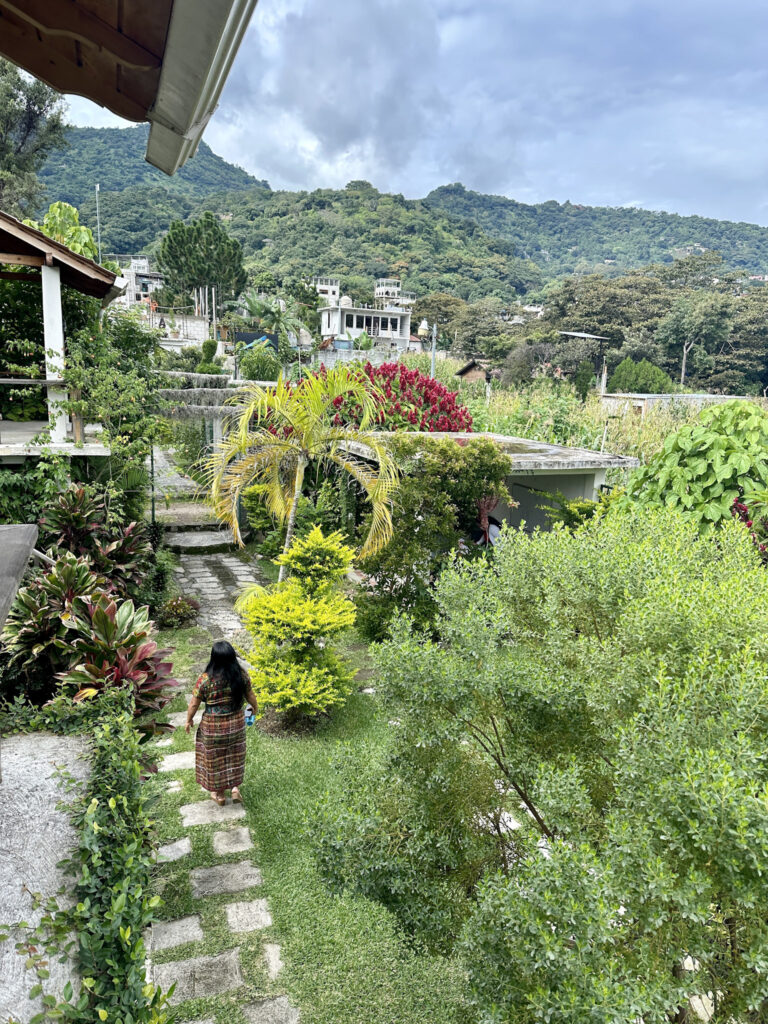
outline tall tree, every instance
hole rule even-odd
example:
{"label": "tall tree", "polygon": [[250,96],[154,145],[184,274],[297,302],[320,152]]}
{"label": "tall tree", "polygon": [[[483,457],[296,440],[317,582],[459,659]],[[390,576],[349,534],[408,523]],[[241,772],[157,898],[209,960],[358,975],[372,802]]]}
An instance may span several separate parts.
{"label": "tall tree", "polygon": [[179,220],[173,221],[159,247],[158,260],[166,279],[166,284],[170,289],[179,293],[189,293],[196,287],[216,286],[219,299],[239,296],[246,282],[246,273],[243,266],[242,249],[239,242],[229,236],[217,216],[207,210],[201,217],[186,224]]}
{"label": "tall tree", "polygon": [[680,384],[685,382],[688,358],[692,352],[697,351],[702,354],[712,355],[727,339],[731,330],[732,307],[729,298],[715,293],[700,291],[681,295],[661,322],[656,333],[656,340],[665,347],[670,360],[680,359]]}
{"label": "tall tree", "polygon": [[[366,493],[372,508],[370,528],[361,552],[370,555],[387,543],[391,535],[391,495],[397,479],[396,465],[381,439],[367,430],[374,422],[376,407],[372,382],[345,366],[337,366],[320,376],[309,376],[293,386],[280,377],[274,389],[265,390],[254,383],[240,390],[237,401],[242,408],[236,428],[218,446],[208,463],[208,476],[217,515],[230,526],[239,541],[238,504],[244,488],[261,484],[268,509],[278,520],[287,524],[284,553],[291,548],[297,508],[307,467],[312,464],[332,465],[354,479]],[[348,397],[362,408],[361,428],[332,424],[338,406]]]}
{"label": "tall tree", "polygon": [[15,65],[0,57],[0,209],[19,217],[35,211],[42,203],[45,190],[37,174],[50,152],[66,145],[65,135],[64,102],[60,94],[42,82],[23,75]]}

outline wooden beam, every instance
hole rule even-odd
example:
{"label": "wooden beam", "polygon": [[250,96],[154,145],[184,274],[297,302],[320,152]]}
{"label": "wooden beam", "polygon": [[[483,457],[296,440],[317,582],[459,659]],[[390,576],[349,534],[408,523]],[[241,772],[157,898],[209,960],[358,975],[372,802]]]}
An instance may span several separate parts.
{"label": "wooden beam", "polygon": [[34,267],[39,267],[43,265],[44,260],[42,256],[33,254],[4,253],[0,251],[0,264],[13,265],[20,265]]}
{"label": "wooden beam", "polygon": [[73,0],[56,0],[55,4],[47,0],[2,0],[2,6],[33,26],[44,34],[71,38],[105,51],[125,66],[140,69],[155,69],[161,66],[161,56],[151,52]]}
{"label": "wooden beam", "polygon": [[28,273],[8,271],[0,271],[0,280],[41,282],[41,275],[38,273]]}
{"label": "wooden beam", "polygon": [[[93,70],[80,65],[60,51],[42,45],[33,27],[27,23],[14,23],[10,18],[14,16],[0,4],[0,53],[7,58],[60,92],[84,96],[106,107],[114,113],[130,121],[141,122],[146,120],[148,107],[116,89],[113,81],[108,81],[102,76],[96,76]],[[154,70],[146,74],[156,75]]]}

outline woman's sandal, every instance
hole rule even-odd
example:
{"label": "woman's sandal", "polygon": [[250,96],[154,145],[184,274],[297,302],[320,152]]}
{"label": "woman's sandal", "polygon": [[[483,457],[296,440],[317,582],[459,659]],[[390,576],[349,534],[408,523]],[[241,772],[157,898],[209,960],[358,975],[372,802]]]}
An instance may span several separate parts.
{"label": "woman's sandal", "polygon": [[241,794],[238,787],[233,787],[231,791],[232,801],[234,803],[241,803],[243,802]]}
{"label": "woman's sandal", "polygon": [[226,802],[226,796],[219,796],[217,793],[213,792],[210,795],[211,799],[215,802],[220,806],[224,806]]}

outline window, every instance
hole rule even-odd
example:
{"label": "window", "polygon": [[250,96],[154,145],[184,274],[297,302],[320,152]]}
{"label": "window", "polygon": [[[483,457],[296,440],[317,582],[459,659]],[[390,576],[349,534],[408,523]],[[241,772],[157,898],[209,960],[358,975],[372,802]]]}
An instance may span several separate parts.
{"label": "window", "polygon": [[364,319],[363,315],[356,315],[356,328],[363,329],[364,325]]}
{"label": "window", "polygon": [[370,332],[372,328],[372,320],[371,316],[365,316],[365,327],[366,331]]}
{"label": "window", "polygon": [[135,301],[139,302],[140,300],[141,302],[142,297],[140,292],[136,292],[135,295]]}
{"label": "window", "polygon": [[378,336],[379,332],[379,319],[381,318],[375,316],[373,319],[372,328],[372,332],[373,336]]}
{"label": "window", "polygon": [[352,314],[346,314],[345,323],[347,328],[352,328],[353,324],[354,318]]}
{"label": "window", "polygon": [[390,330],[392,334],[397,334],[399,330],[399,325],[398,318],[390,318]]}

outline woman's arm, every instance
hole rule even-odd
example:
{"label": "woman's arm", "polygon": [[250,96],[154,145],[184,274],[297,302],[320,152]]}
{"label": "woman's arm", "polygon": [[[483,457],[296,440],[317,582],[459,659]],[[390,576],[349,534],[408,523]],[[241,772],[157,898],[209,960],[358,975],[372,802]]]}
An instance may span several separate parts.
{"label": "woman's arm", "polygon": [[199,698],[193,696],[190,701],[188,706],[186,723],[185,730],[188,734],[192,726],[194,717],[201,703]]}
{"label": "woman's arm", "polygon": [[245,698],[247,703],[252,707],[254,714],[256,714],[258,710],[258,704],[256,696],[253,690],[249,674],[243,670],[243,674],[245,685]]}

